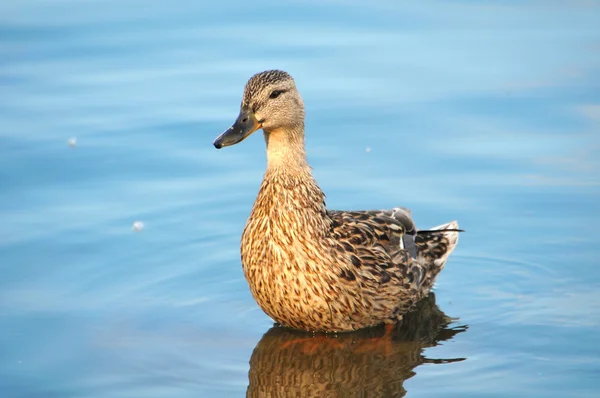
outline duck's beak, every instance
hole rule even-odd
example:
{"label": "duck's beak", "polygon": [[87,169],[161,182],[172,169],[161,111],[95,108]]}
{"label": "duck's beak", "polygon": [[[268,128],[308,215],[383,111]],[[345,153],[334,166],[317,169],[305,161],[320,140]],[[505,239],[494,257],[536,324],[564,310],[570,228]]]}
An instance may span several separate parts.
{"label": "duck's beak", "polygon": [[255,131],[262,127],[261,125],[257,120],[252,110],[243,106],[238,117],[233,125],[214,140],[213,145],[218,149],[236,144],[242,141]]}

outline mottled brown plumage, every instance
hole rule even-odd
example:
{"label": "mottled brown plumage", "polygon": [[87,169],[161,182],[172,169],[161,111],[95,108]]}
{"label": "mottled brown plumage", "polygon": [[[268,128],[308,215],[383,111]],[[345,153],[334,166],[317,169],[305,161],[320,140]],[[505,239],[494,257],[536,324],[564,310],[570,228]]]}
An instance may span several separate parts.
{"label": "mottled brown plumage", "polygon": [[263,128],[267,149],[267,169],[256,200],[242,236],[241,253],[243,269],[253,295],[260,306],[271,318],[285,326],[310,331],[349,331],[379,324],[396,322],[420,299],[428,293],[458,240],[458,226],[455,221],[427,231],[416,230],[409,210],[402,208],[377,211],[328,211],[325,205],[325,196],[314,179],[307,161],[304,146],[304,105],[291,76],[281,71],[266,71],[253,76],[246,85],[239,116],[234,125],[216,139],[214,145],[218,148],[238,143],[258,129]]}

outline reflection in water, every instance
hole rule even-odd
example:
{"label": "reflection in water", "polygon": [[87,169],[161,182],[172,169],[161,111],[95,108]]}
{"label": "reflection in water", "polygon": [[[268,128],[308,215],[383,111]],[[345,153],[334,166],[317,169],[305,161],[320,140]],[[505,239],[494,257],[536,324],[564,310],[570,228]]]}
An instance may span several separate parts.
{"label": "reflection in water", "polygon": [[428,297],[421,301],[413,311],[405,315],[402,323],[389,335],[383,327],[369,329],[356,332],[334,335],[303,333],[276,326],[267,331],[254,350],[250,360],[248,397],[302,396],[313,397],[341,397],[364,396],[372,397],[405,396],[403,382],[414,375],[413,369],[424,363],[446,363],[464,360],[466,358],[442,359],[428,359],[423,354],[423,350],[466,330],[466,326],[448,327],[452,320],[435,305],[435,297],[432,292]]}

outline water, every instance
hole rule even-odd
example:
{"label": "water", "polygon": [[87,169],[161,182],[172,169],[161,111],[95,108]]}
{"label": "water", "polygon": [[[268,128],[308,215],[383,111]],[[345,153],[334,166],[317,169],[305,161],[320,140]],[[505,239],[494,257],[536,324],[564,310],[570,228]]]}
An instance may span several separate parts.
{"label": "water", "polygon": [[[592,1],[557,2],[456,1],[398,5],[391,1],[356,2],[320,1],[273,2],[113,1],[2,1],[0,17],[0,389],[3,397],[258,396],[274,391],[320,396],[494,396],[595,397],[600,386],[600,286],[598,226],[600,222],[600,2]],[[234,147],[216,152],[211,143],[236,117],[244,82],[255,72],[274,67],[292,73],[307,105],[307,148],[311,164],[332,209],[410,207],[420,228],[458,219],[466,231],[439,280],[433,296],[387,344],[378,329],[335,338],[312,339],[276,329],[251,298],[239,261],[239,237],[264,172],[264,143],[259,134]],[[144,223],[141,232],[131,230],[135,221]]]}

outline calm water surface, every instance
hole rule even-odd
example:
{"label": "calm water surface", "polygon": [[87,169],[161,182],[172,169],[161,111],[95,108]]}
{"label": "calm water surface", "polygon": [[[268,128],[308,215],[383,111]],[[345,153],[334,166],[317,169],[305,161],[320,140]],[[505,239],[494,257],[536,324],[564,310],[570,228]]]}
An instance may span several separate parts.
{"label": "calm water surface", "polygon": [[[7,397],[163,397],[299,395],[325,396],[596,397],[600,388],[600,241],[600,3],[596,1],[446,1],[399,5],[392,1],[265,1],[245,2],[143,1],[7,0],[0,4],[0,396]],[[244,83],[254,72],[279,67],[293,74],[307,106],[308,157],[332,208],[355,209],[410,206],[418,225],[425,228],[455,219],[467,230],[428,300],[402,325],[392,341],[381,341],[381,330],[317,339],[276,328],[254,303],[241,270],[238,241],[265,169],[264,142],[258,134],[236,147],[216,152],[211,143],[236,117]],[[142,221],[146,228],[136,234],[131,228],[134,221]],[[66,143],[76,137],[76,148]]]}

